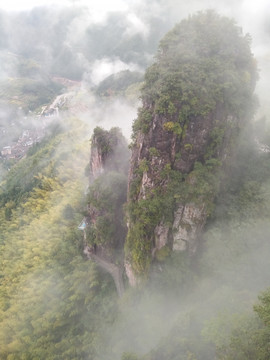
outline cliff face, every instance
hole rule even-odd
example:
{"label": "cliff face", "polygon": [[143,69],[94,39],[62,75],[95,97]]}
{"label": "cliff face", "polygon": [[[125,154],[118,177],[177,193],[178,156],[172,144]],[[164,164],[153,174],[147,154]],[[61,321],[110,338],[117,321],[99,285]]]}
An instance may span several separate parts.
{"label": "cliff face", "polygon": [[195,16],[177,25],[161,42],[156,63],[146,71],[145,84],[142,94],[143,106],[139,110],[138,117],[133,126],[133,143],[128,185],[128,211],[129,229],[126,245],[126,270],[131,284],[136,284],[139,278],[148,272],[151,262],[162,248],[167,247],[172,250],[187,251],[192,254],[196,251],[203,228],[212,209],[215,196],[217,194],[220,176],[237,141],[239,130],[252,115],[252,97],[256,76],[256,70],[249,46],[249,41],[231,21],[210,12]]}
{"label": "cliff face", "polygon": [[123,249],[126,233],[126,226],[123,220],[123,205],[126,201],[127,187],[127,177],[129,158],[129,152],[126,141],[118,128],[114,128],[109,131],[99,128],[95,128],[91,141],[91,147],[89,183],[90,183],[87,198],[87,212],[86,221],[87,225],[84,234],[84,252],[87,257],[95,262],[106,271],[110,273],[114,281],[119,295],[121,296],[123,292],[123,282],[122,278],[123,268]]}
{"label": "cliff face", "polygon": [[120,128],[112,128],[109,132],[99,127],[94,128],[94,133],[91,139],[91,143],[90,160],[89,164],[90,168],[90,176],[89,180],[90,184],[96,179],[104,172],[110,172],[114,171],[120,173],[127,174],[129,165],[129,153],[126,140],[121,133]]}
{"label": "cliff face", "polygon": [[[216,168],[222,164],[230,153],[232,143],[238,132],[239,119],[224,113],[217,108],[206,117],[192,117],[184,123],[185,130],[180,134],[176,134],[171,130],[166,128],[166,124],[177,124],[177,117],[168,117],[154,114],[151,125],[147,133],[139,132],[133,147],[129,180],[129,194],[131,194],[134,182],[138,181],[138,170],[141,164],[145,162],[145,168],[142,172],[140,183],[136,196],[130,196],[130,202],[137,202],[150,196],[159,196],[152,193],[157,189],[166,192],[166,188],[170,182],[170,172],[178,172],[179,178],[183,193],[178,195],[175,187],[175,201],[173,217],[170,224],[166,224],[161,220],[155,227],[153,233],[153,247],[159,249],[168,244],[175,250],[188,250],[192,252],[196,251],[198,238],[209,214],[212,202],[216,192],[217,184],[210,184],[211,179],[203,181],[208,181],[209,188],[205,189],[201,194],[197,194],[196,188],[200,187],[197,171],[193,169],[195,165],[202,164],[206,165],[204,177],[214,174]],[[163,171],[168,172],[167,176],[161,176]],[[144,106],[149,108],[146,102]]]}

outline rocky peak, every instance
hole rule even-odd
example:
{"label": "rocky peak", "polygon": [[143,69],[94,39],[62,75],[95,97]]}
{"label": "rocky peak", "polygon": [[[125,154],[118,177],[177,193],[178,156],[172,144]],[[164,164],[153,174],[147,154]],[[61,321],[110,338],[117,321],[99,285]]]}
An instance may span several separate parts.
{"label": "rocky peak", "polygon": [[91,141],[90,164],[90,183],[105,171],[115,171],[121,173],[128,173],[129,152],[127,147],[127,143],[121,132],[120,128],[113,128],[109,131],[102,129],[104,128],[96,127],[92,136]]}
{"label": "rocky peak", "polygon": [[239,130],[252,115],[253,93],[256,76],[256,69],[248,40],[231,21],[212,12],[207,12],[196,15],[180,23],[161,41],[156,63],[147,70],[142,95],[143,104],[138,113],[138,117],[133,126],[133,143],[128,188],[128,203],[127,210],[129,225],[126,247],[126,269],[131,284],[136,284],[136,280],[146,275],[155,256],[165,246],[176,251],[187,251],[190,255],[196,251],[204,226],[213,207],[214,199],[218,191],[220,176],[237,142]]}
{"label": "rocky peak", "polygon": [[129,152],[127,143],[121,132],[118,128],[112,128],[109,132],[97,126],[94,131],[91,141],[90,172],[89,190],[87,196],[87,225],[84,234],[84,252],[87,257],[94,261],[106,271],[110,273],[115,283],[119,295],[121,296],[123,292],[123,282],[122,278],[124,257],[123,250],[126,233],[126,226],[123,220],[123,205],[126,201],[127,193],[127,177],[129,158]]}

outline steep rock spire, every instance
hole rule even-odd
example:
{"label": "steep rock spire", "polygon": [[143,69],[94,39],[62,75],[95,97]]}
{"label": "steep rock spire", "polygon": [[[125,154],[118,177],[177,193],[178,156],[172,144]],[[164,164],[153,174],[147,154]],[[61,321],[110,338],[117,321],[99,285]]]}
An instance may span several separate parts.
{"label": "steep rock spire", "polygon": [[132,285],[136,284],[141,277],[147,276],[151,263],[158,253],[165,247],[172,250],[183,250],[191,254],[196,251],[202,230],[213,207],[214,198],[218,191],[220,176],[236,143],[239,132],[244,123],[252,117],[254,105],[253,94],[257,75],[255,62],[250,50],[250,40],[231,20],[210,11],[205,13],[200,13],[183,21],[165,36],[161,42],[155,62],[146,72],[145,83],[142,93],[142,106],[139,110],[138,117],[133,126],[133,138],[131,164],[129,175],[127,216],[129,229],[125,248],[126,252],[126,271]]}
{"label": "steep rock spire", "polygon": [[123,248],[127,230],[123,218],[123,205],[126,201],[127,187],[127,176],[129,160],[129,152],[127,143],[119,128],[112,128],[109,132],[97,126],[94,131],[91,141],[91,146],[89,184],[89,188],[87,196],[87,204],[86,227],[84,233],[84,254],[90,259],[96,262],[101,267],[111,275],[115,283],[118,294],[121,296],[124,288],[122,275],[124,270],[123,261]]}

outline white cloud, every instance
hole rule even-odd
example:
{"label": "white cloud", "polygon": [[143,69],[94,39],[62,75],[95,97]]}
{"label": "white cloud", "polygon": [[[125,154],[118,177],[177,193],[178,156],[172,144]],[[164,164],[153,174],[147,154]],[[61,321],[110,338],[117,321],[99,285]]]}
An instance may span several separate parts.
{"label": "white cloud", "polygon": [[[51,1],[39,0],[22,0],[24,1],[18,0],[9,0],[4,2],[3,0],[1,4],[0,3],[0,8],[4,10],[11,11],[20,11],[29,10],[33,8],[33,7],[42,6],[47,6],[54,5],[55,7],[55,2]],[[57,2],[57,6],[66,6],[71,5],[71,2],[68,0],[58,0]]]}
{"label": "white cloud", "polygon": [[123,62],[119,59],[112,60],[107,58],[103,58],[103,59],[95,61],[92,66],[92,71],[90,75],[90,80],[93,84],[97,84],[108,76],[117,72],[125,70],[138,71],[140,70],[138,66],[137,65],[132,63],[128,63],[128,64]]}
{"label": "white cloud", "polygon": [[111,11],[127,11],[128,8],[127,1],[123,0],[112,0],[114,1],[106,0],[93,0],[89,1],[85,0],[57,0],[57,2],[52,0],[8,0],[0,4],[0,9],[8,11],[19,11],[30,10],[35,7],[40,6],[50,6],[54,7],[69,6],[84,6],[89,8],[91,14],[94,21],[101,21],[105,19],[107,13]]}
{"label": "white cloud", "polygon": [[138,33],[144,36],[145,38],[149,33],[149,29],[145,23],[135,14],[134,13],[130,13],[127,15],[127,19],[129,23],[129,26],[126,30],[124,34],[124,35],[131,36],[132,36]]}

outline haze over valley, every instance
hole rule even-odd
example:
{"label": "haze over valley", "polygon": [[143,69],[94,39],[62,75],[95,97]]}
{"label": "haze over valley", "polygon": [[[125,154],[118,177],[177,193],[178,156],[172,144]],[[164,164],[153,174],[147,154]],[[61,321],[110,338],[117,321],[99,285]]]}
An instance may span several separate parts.
{"label": "haze over valley", "polygon": [[55,4],[43,1],[9,2],[0,8],[0,360],[269,360],[270,302],[269,272],[270,260],[270,109],[269,105],[270,7],[267,1],[197,1],[129,0],[89,2],[62,0]]}

